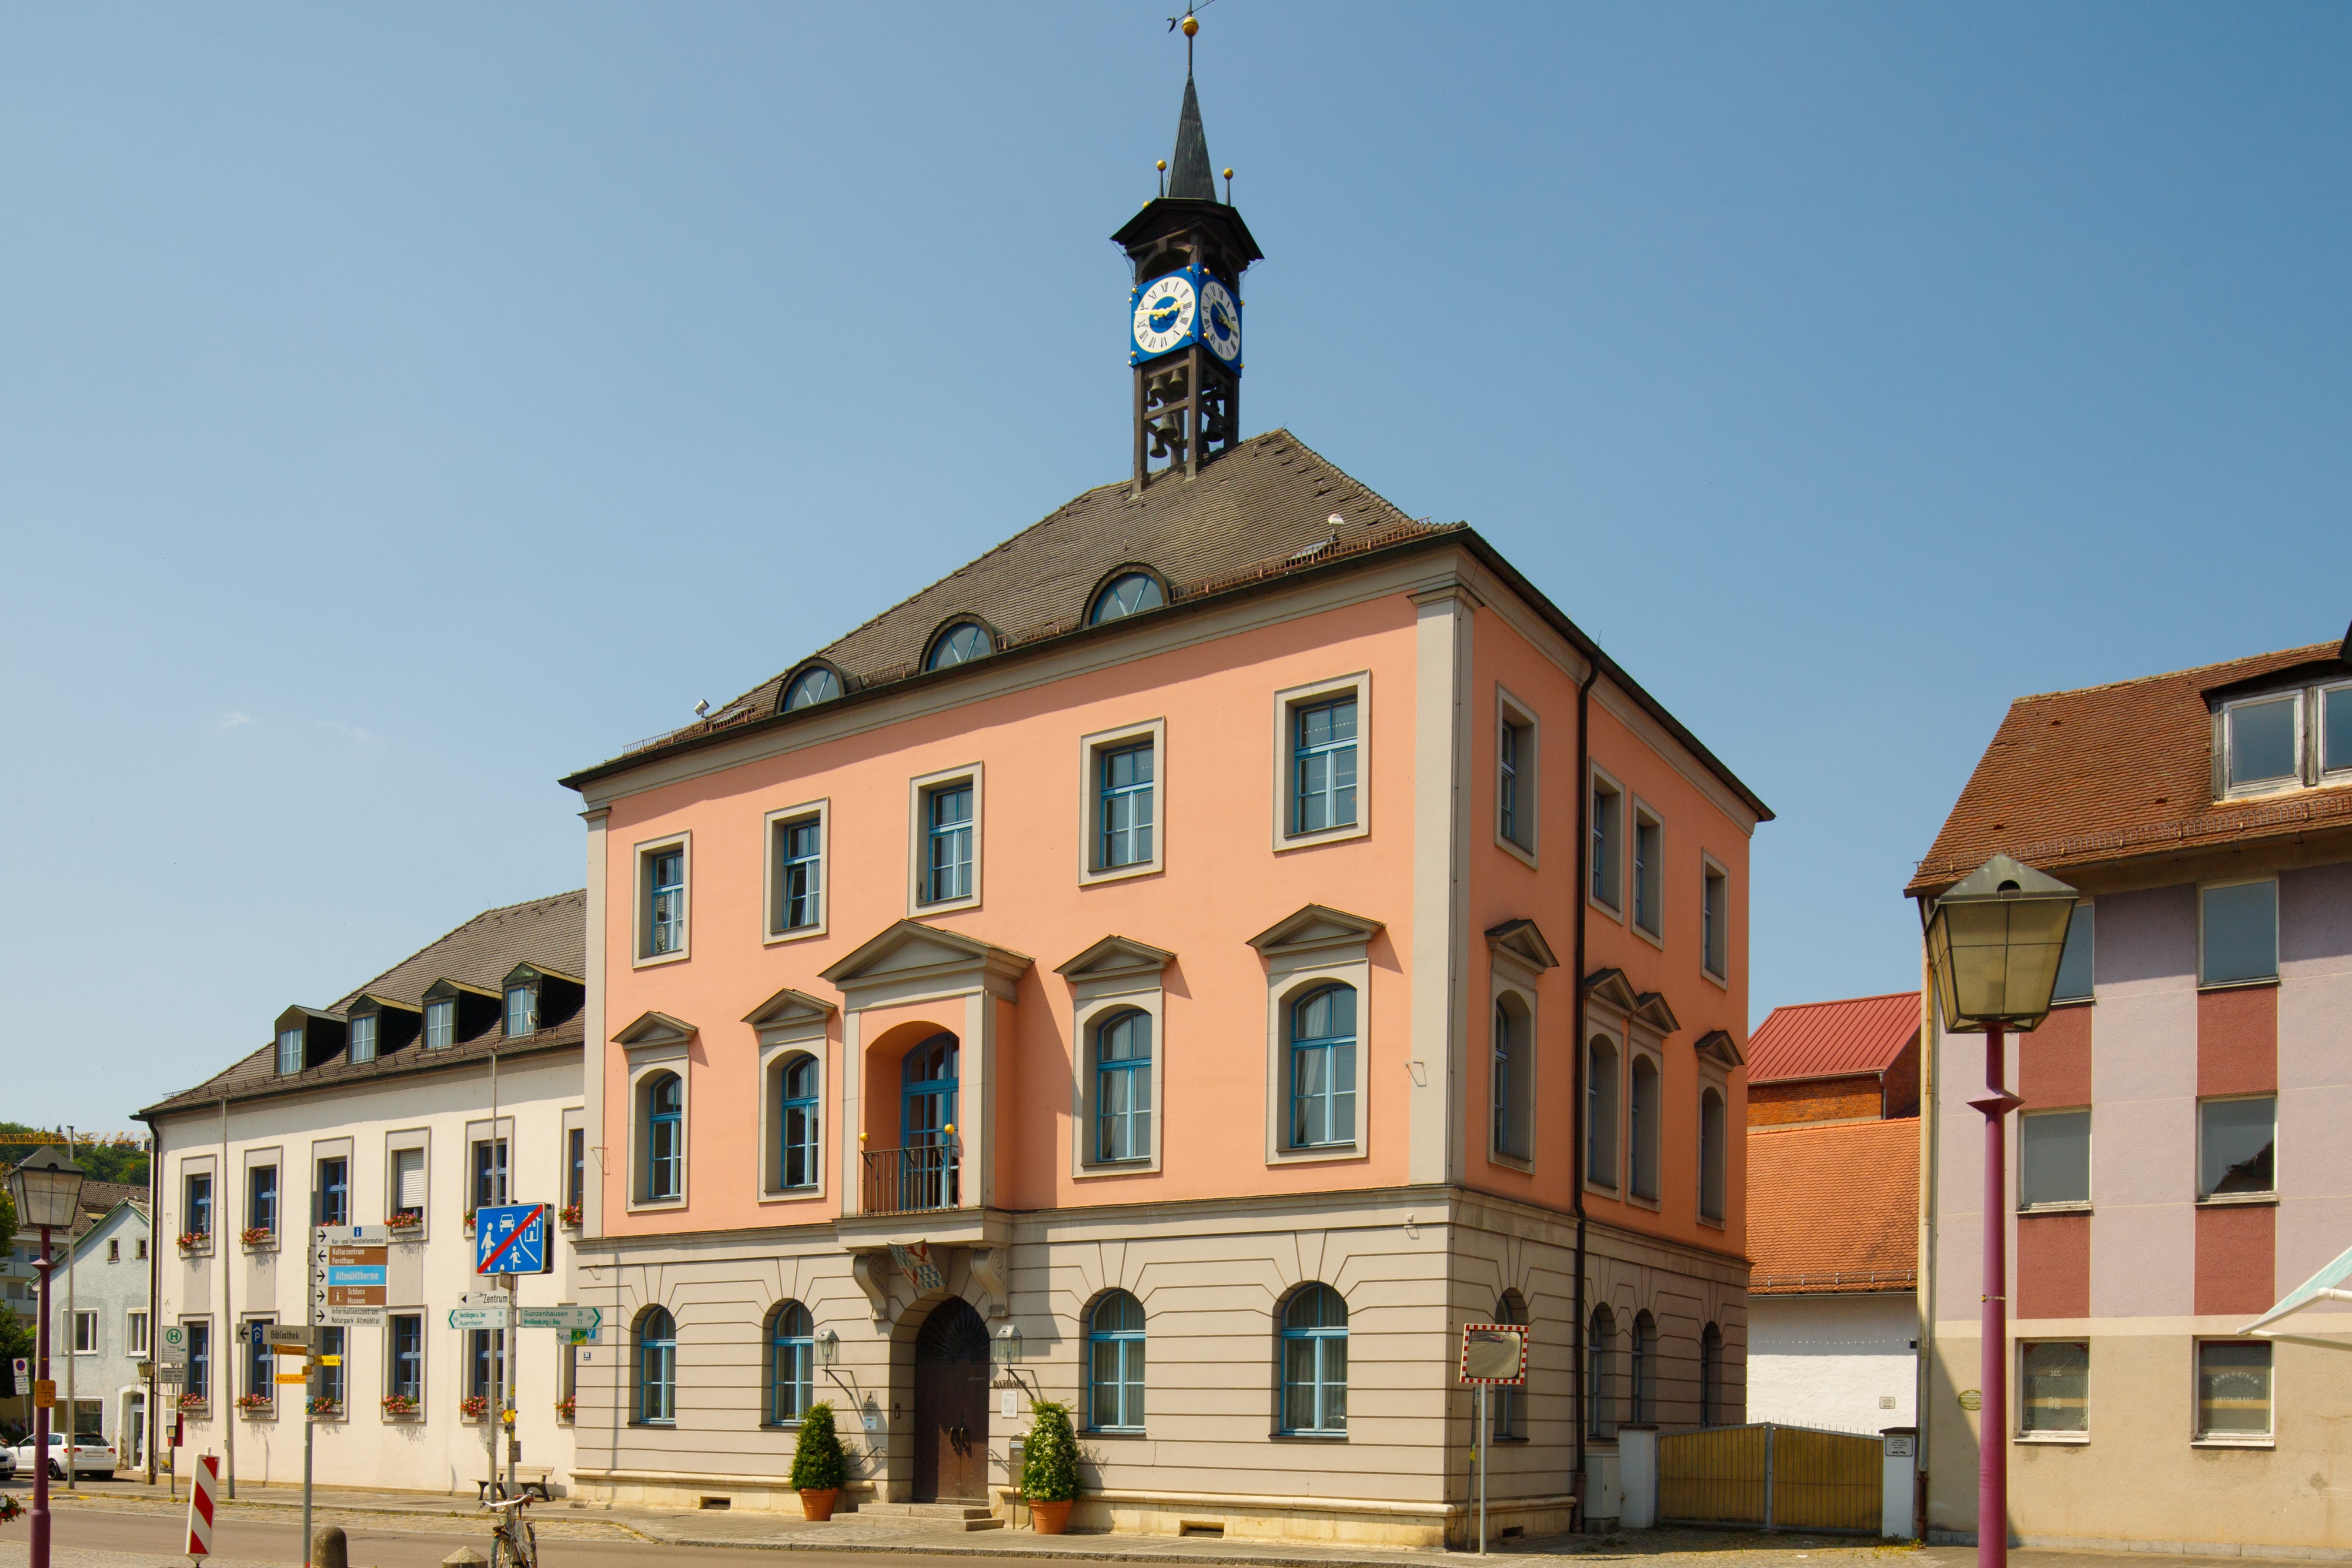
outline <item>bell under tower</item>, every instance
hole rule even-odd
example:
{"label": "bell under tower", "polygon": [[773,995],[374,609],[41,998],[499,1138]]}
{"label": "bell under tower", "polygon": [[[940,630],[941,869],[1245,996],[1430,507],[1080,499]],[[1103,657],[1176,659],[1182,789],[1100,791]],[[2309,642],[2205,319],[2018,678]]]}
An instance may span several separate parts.
{"label": "bell under tower", "polygon": [[1158,475],[1195,476],[1202,464],[1238,443],[1242,354],[1242,273],[1263,256],[1236,209],[1218,197],[1190,65],[1191,39],[1198,25],[1186,16],[1188,70],[1172,162],[1165,168],[1161,193],[1110,237],[1126,251],[1132,268],[1130,359],[1133,369],[1133,484],[1137,494]]}

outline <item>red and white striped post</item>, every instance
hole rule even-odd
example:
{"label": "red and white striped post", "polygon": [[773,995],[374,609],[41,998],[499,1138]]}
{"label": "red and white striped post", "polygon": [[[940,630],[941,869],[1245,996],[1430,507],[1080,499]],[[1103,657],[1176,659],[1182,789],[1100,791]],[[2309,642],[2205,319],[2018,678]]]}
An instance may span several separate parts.
{"label": "red and white striped post", "polygon": [[187,1537],[184,1550],[192,1563],[211,1553],[215,1503],[215,1490],[218,1483],[219,1461],[216,1456],[208,1453],[198,1457],[191,1476],[192,1485],[188,1516]]}

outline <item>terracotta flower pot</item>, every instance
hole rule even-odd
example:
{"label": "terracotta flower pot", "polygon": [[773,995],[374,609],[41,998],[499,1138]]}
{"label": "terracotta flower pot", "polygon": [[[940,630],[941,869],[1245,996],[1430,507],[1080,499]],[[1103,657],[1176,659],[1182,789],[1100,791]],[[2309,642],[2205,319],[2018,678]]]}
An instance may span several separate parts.
{"label": "terracotta flower pot", "polygon": [[831,1520],[838,1494],[837,1489],[801,1489],[798,1494],[802,1502],[805,1518],[812,1521],[824,1522]]}
{"label": "terracotta flower pot", "polygon": [[1059,1535],[1065,1532],[1069,1514],[1073,1505],[1072,1500],[1031,1500],[1029,1504],[1034,1530],[1040,1534]]}

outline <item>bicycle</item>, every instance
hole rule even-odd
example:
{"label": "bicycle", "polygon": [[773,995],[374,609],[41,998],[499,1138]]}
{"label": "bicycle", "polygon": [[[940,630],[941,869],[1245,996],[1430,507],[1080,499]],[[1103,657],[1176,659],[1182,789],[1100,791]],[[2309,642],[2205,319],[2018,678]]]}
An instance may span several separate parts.
{"label": "bicycle", "polygon": [[532,1499],[527,1494],[488,1502],[483,1506],[491,1511],[514,1511],[509,1513],[502,1512],[493,1531],[493,1551],[490,1568],[538,1568],[534,1531],[521,1511]]}

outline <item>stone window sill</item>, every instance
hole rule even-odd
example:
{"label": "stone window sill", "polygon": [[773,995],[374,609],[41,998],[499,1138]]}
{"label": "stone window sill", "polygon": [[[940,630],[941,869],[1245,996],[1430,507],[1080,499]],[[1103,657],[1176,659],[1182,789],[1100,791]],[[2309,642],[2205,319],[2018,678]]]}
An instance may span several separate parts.
{"label": "stone window sill", "polygon": [[2241,1449],[2271,1450],[2276,1448],[2275,1437],[2270,1435],[2229,1437],[2210,1436],[2192,1438],[2191,1448],[2208,1449]]}
{"label": "stone window sill", "polygon": [[2235,1207],[2276,1207],[2280,1200],[2276,1193],[2238,1194],[2210,1196],[2197,1199],[2196,1207],[2211,1208]]}
{"label": "stone window sill", "polygon": [[2087,1446],[2091,1439],[2088,1432],[2033,1432],[2019,1434],[2011,1439],[2014,1444],[2027,1446]]}

